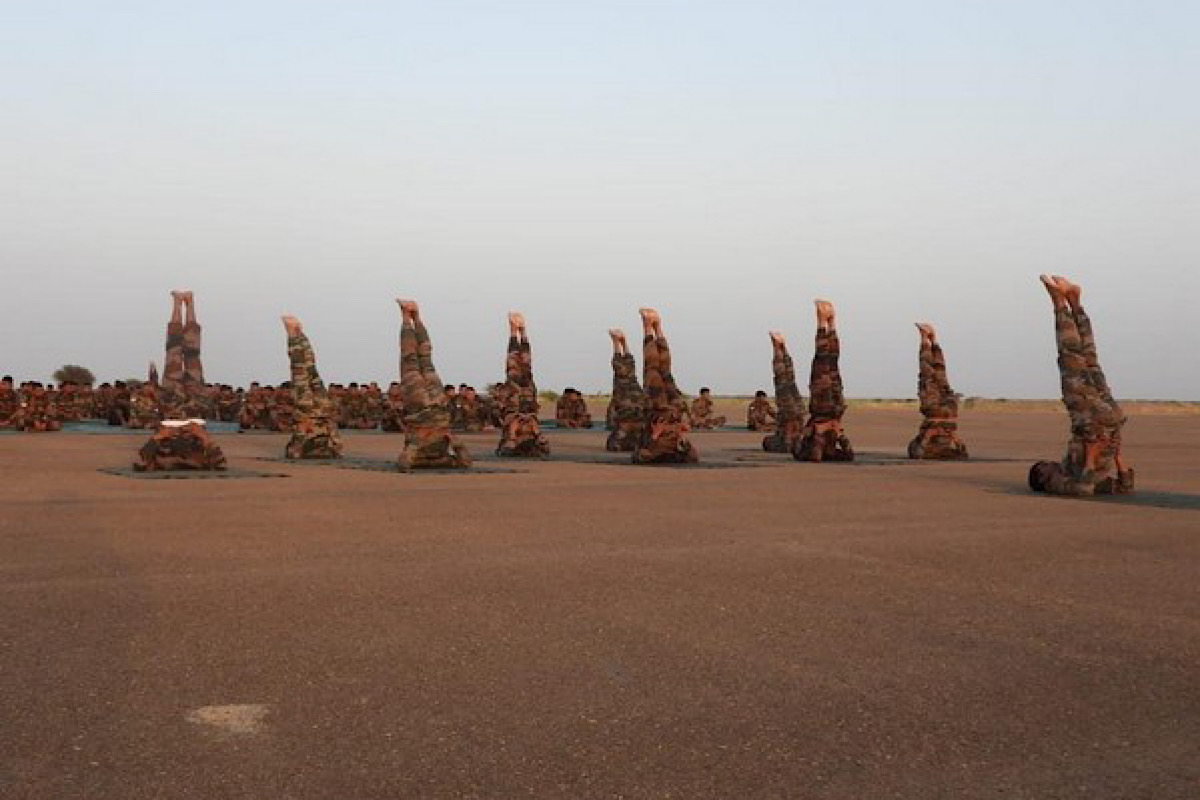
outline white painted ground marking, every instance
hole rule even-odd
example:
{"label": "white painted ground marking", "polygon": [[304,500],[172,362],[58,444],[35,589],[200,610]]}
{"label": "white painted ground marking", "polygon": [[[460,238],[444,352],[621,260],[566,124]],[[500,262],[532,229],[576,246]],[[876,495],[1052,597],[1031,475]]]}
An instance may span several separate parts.
{"label": "white painted ground marking", "polygon": [[209,706],[198,708],[188,713],[185,718],[190,722],[215,728],[227,733],[246,735],[260,733],[265,726],[265,719],[269,710],[266,705],[252,704],[232,705]]}

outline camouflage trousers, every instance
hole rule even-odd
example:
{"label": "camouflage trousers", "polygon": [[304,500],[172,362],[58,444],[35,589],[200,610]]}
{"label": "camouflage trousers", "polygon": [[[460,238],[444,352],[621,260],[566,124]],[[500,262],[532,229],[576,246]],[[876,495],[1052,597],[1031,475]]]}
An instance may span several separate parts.
{"label": "camouflage trousers", "polygon": [[465,446],[450,431],[450,412],[441,381],[433,364],[431,343],[423,323],[418,321],[415,325],[402,325],[400,340],[401,360],[401,376],[400,387],[404,410],[405,447],[398,458],[400,468],[405,471],[426,468],[468,468],[472,461]]}
{"label": "camouflage trousers", "polygon": [[334,408],[315,364],[315,354],[307,335],[301,334],[288,337],[288,350],[290,367],[290,389],[296,416],[290,427],[292,435],[284,450],[287,458],[305,458],[328,459],[342,457],[342,444],[338,435]]}
{"label": "camouflage trousers", "polygon": [[764,438],[762,446],[766,452],[787,453],[792,452],[799,438],[804,416],[804,400],[797,387],[793,362],[785,346],[776,346],[772,363],[777,411],[776,425],[772,435]]}
{"label": "camouflage trousers", "polygon": [[167,332],[163,374],[160,388],[186,398],[194,396],[202,397],[205,391],[203,369],[201,359],[201,326],[194,322],[184,323],[169,322],[167,328]]}
{"label": "camouflage trousers", "polygon": [[161,425],[148,441],[139,449],[139,460],[132,467],[138,471],[190,470],[223,470],[227,467],[225,457],[219,446],[214,443],[202,425],[190,424],[175,426]]}
{"label": "camouflage trousers", "polygon": [[854,457],[853,449],[841,426],[841,421],[846,409],[839,367],[840,345],[836,330],[818,330],[810,375],[809,416],[793,449],[793,458],[802,461],[852,461]]}
{"label": "camouflage trousers", "polygon": [[958,400],[948,381],[945,359],[941,347],[935,343],[923,342],[919,354],[918,394],[921,413],[925,418],[916,436],[908,445],[908,456],[913,459],[938,460],[953,460],[967,458],[967,448],[957,434]]}
{"label": "camouflage trousers", "polygon": [[612,396],[606,416],[610,433],[606,443],[606,450],[613,452],[634,452],[639,445],[645,425],[647,398],[637,378],[635,358],[629,354],[614,354],[612,359],[613,379]]}

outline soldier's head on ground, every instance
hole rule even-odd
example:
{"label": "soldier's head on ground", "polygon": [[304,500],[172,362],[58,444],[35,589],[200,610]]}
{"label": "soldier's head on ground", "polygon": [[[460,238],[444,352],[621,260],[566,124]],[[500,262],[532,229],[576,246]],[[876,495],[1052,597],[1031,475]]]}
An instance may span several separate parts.
{"label": "soldier's head on ground", "polygon": [[1031,490],[1038,492],[1044,492],[1051,476],[1054,472],[1060,466],[1055,463],[1047,461],[1039,461],[1030,468],[1028,475],[1028,484]]}

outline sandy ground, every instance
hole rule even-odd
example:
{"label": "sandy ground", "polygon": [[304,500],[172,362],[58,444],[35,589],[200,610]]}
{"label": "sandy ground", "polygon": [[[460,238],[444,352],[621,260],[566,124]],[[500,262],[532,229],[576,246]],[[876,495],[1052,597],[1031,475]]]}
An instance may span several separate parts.
{"label": "sandy ground", "polygon": [[[863,464],[809,465],[757,452],[757,436],[740,431],[696,434],[704,458],[732,468],[693,470],[578,463],[601,455],[603,432],[550,432],[557,459],[501,474],[415,476],[257,460],[281,454],[283,436],[250,434],[219,437],[234,467],[290,477],[210,480],[136,480],[97,471],[129,464],[141,435],[0,435],[0,798],[304,798],[513,797],[744,798],[1200,798],[1200,417],[1133,418],[1127,429],[1127,454],[1139,469],[1140,495],[1129,502],[1084,501],[1029,495],[1022,486],[1030,461],[1060,454],[1066,427],[1061,415],[971,413],[961,426],[977,462],[915,465],[897,459],[917,423],[911,410],[856,410],[846,422]],[[380,459],[395,456],[400,440],[388,434],[349,434],[349,454]],[[490,435],[466,437],[480,455],[495,445]]]}

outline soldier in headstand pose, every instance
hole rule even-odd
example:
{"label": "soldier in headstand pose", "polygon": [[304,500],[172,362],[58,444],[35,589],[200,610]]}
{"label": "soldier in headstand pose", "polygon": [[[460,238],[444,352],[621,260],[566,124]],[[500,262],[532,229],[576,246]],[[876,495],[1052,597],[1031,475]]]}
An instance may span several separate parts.
{"label": "soldier in headstand pose", "polygon": [[775,428],[771,435],[764,438],[762,444],[764,451],[779,453],[792,453],[800,437],[805,414],[804,400],[797,387],[793,362],[782,333],[773,330],[769,334],[773,349],[773,358],[772,362],[777,411]]}
{"label": "soldier in headstand pose", "polygon": [[[140,471],[181,470],[222,470],[226,468],[225,457],[219,446],[208,436],[202,417],[188,417],[187,412],[193,409],[188,394],[203,398],[204,386],[199,360],[200,330],[195,318],[191,292],[172,292],[173,312],[168,326],[167,347],[161,384],[157,390],[158,406],[161,417],[155,432],[139,451],[139,461],[134,464],[134,469]],[[180,309],[186,304],[189,318],[186,324],[181,322]]]}
{"label": "soldier in headstand pose", "polygon": [[450,431],[450,410],[443,386],[432,361],[432,347],[415,301],[397,299],[402,315],[400,342],[401,355],[400,368],[403,399],[405,447],[398,459],[402,471],[426,468],[468,468],[471,464],[471,458],[466,448]]}
{"label": "soldier in headstand pose", "polygon": [[544,457],[550,454],[549,442],[540,432],[538,417],[539,404],[532,371],[531,350],[526,332],[524,316],[513,311],[509,316],[510,335],[506,358],[506,381],[501,391],[503,422],[501,429],[501,437],[496,449],[496,455],[508,457]]}
{"label": "soldier in headstand pose", "polygon": [[284,315],[282,319],[287,335],[287,343],[291,374],[290,389],[296,414],[292,427],[292,435],[285,449],[286,458],[299,458],[332,459],[342,457],[342,444],[337,432],[336,413],[316,366],[314,351],[297,317]]}
{"label": "soldier in headstand pose", "polygon": [[1032,490],[1063,495],[1085,495],[1131,493],[1134,489],[1134,470],[1123,463],[1121,452],[1121,434],[1126,418],[1112,394],[1099,363],[1090,320],[1082,307],[1080,287],[1061,277],[1042,275],[1041,279],[1053,303],[1059,367],[1063,397],[1071,422],[1071,437],[1064,459],[1059,463],[1043,461],[1037,463],[1029,470],[1028,481]]}
{"label": "soldier in headstand pose", "polygon": [[853,461],[853,450],[842,428],[841,421],[846,408],[838,362],[840,351],[833,305],[827,301],[816,300],[816,309],[818,329],[810,375],[809,416],[793,451],[793,458],[802,461]]}
{"label": "soldier in headstand pose", "polygon": [[633,463],[695,463],[699,461],[698,452],[687,436],[689,429],[686,417],[686,404],[671,372],[671,353],[657,311],[644,307],[641,311],[644,331],[643,350],[643,379],[647,400],[645,422],[638,447],[633,454]]}
{"label": "soldier in headstand pose", "polygon": [[609,333],[613,346],[612,368],[613,372],[613,388],[607,416],[611,432],[607,439],[606,450],[613,452],[632,452],[636,450],[641,440],[645,422],[647,399],[638,380],[635,359],[628,351],[628,346],[624,333],[619,329],[610,329]]}
{"label": "soldier in headstand pose", "polygon": [[[203,418],[211,415],[209,394],[205,385],[201,357],[201,327],[196,318],[193,291],[172,291],[173,308],[172,315],[168,324],[163,376],[160,387],[160,404],[164,404],[162,415],[164,419],[188,417]],[[181,313],[186,309],[186,322]]]}
{"label": "soldier in headstand pose", "polygon": [[944,354],[938,342],[933,327],[927,323],[915,323],[921,335],[918,390],[920,409],[924,419],[917,435],[908,445],[908,456],[913,459],[944,460],[963,459],[968,457],[966,445],[959,438],[957,434],[958,400],[948,381]]}

